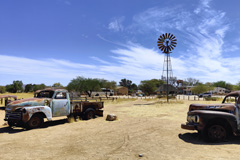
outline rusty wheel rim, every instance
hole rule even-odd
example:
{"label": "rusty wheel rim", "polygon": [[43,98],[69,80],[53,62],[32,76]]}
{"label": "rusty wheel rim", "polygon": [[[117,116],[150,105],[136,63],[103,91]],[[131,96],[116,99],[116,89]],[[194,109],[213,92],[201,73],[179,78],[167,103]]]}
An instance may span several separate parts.
{"label": "rusty wheel rim", "polygon": [[226,131],[224,127],[220,125],[214,125],[210,127],[208,131],[208,135],[210,139],[210,140],[215,141],[220,141],[225,139],[226,137]]}
{"label": "rusty wheel rim", "polygon": [[39,127],[41,123],[41,122],[40,118],[36,117],[33,117],[33,118],[30,123],[30,126],[33,128]]}
{"label": "rusty wheel rim", "polygon": [[88,119],[93,119],[94,115],[94,113],[95,112],[91,111],[89,112],[88,113]]}

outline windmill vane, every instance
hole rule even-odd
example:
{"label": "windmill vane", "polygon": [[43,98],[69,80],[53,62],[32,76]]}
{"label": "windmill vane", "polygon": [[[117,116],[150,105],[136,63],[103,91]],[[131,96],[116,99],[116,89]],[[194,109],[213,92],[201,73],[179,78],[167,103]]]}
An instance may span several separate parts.
{"label": "windmill vane", "polygon": [[165,34],[160,35],[160,38],[158,38],[157,44],[159,48],[162,52],[167,54],[171,51],[175,49],[173,48],[176,47],[177,41],[177,40],[173,34],[169,33],[165,33]]}

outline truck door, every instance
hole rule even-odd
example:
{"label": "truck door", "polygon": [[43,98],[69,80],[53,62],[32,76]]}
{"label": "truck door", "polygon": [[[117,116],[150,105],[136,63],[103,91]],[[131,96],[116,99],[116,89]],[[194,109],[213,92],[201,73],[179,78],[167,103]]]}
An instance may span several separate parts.
{"label": "truck door", "polygon": [[56,92],[55,96],[53,97],[52,106],[52,111],[53,117],[60,116],[66,116],[70,114],[70,103],[67,97],[67,96],[66,92],[64,92],[58,91],[60,92]]}

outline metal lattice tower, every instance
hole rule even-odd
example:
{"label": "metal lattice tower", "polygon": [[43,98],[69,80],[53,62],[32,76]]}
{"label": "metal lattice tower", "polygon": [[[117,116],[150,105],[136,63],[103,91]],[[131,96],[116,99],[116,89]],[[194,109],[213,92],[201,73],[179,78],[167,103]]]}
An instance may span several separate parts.
{"label": "metal lattice tower", "polygon": [[167,83],[167,75],[168,77],[168,84],[174,85],[173,84],[173,75],[172,66],[171,62],[170,53],[164,55],[164,59],[163,68],[162,75],[161,79],[166,83]]}
{"label": "metal lattice tower", "polygon": [[[166,33],[161,35],[160,36],[157,42],[160,50],[165,54],[164,61],[162,77],[162,80],[166,80],[165,81],[167,85],[167,93],[166,91],[167,98],[167,102],[169,102],[169,96],[168,98],[169,90],[169,84],[171,84],[173,83],[173,79],[172,68],[170,56],[171,51],[176,47],[177,41],[177,40],[174,35],[170,33]],[[166,79],[165,76],[165,71],[166,73]]]}

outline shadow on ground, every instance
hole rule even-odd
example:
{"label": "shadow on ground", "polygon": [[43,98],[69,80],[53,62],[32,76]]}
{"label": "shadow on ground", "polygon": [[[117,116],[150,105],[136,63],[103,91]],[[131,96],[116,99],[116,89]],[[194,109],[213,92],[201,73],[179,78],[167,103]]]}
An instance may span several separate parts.
{"label": "shadow on ground", "polygon": [[[6,133],[13,134],[22,132],[26,131],[30,131],[30,130],[20,127],[13,127],[5,126],[7,127],[0,128],[0,134],[2,133]],[[69,122],[67,122],[67,119],[66,119],[62,119],[60,120],[50,121],[44,122],[43,126],[40,128],[36,128],[38,129],[42,129],[55,126],[61,125]]]}
{"label": "shadow on ground", "polygon": [[197,133],[186,133],[182,134],[179,134],[178,137],[185,142],[199,145],[219,145],[234,144],[240,144],[240,137],[233,136],[229,137],[226,141],[217,143],[214,143],[206,142],[202,136],[201,136]]}

